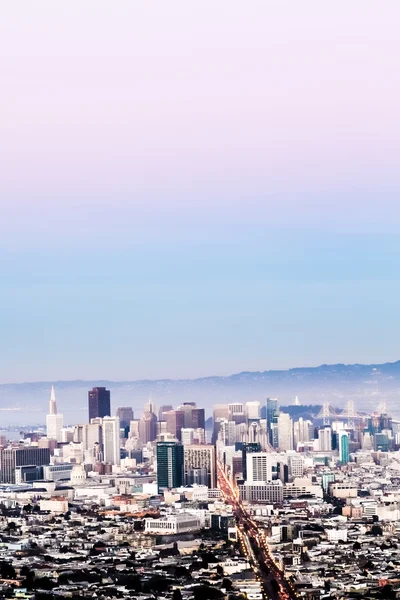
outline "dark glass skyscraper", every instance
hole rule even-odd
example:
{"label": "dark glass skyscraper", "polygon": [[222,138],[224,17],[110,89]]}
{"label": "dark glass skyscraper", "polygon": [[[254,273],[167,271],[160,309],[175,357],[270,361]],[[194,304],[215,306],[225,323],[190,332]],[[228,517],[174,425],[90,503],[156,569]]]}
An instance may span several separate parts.
{"label": "dark glass skyscraper", "polygon": [[107,416],[111,416],[110,395],[110,391],[103,387],[95,387],[90,391],[88,393],[88,401],[89,421],[94,418],[102,418]]}
{"label": "dark glass skyscraper", "polygon": [[176,487],[183,486],[184,449],[182,444],[178,442],[157,442],[157,479],[159,491]]}

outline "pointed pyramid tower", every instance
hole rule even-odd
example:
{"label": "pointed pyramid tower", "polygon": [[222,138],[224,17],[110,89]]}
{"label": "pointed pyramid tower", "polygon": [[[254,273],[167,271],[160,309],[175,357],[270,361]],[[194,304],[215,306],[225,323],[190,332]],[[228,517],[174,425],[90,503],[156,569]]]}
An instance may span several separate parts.
{"label": "pointed pyramid tower", "polygon": [[50,415],[54,415],[57,414],[57,407],[56,402],[54,384],[51,389],[51,392],[49,406],[49,413]]}

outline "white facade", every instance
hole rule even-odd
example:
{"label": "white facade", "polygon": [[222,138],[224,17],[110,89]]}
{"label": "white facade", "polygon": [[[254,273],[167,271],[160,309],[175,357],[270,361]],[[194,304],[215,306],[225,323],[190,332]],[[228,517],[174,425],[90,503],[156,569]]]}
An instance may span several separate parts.
{"label": "white facade", "polygon": [[63,414],[47,414],[46,417],[46,437],[49,439],[55,440],[58,442],[62,442],[62,434],[61,432],[63,428]]}
{"label": "white facade", "polygon": [[280,412],[278,419],[278,439],[279,449],[282,451],[293,450],[293,424],[289,414]]}
{"label": "white facade", "polygon": [[332,449],[332,430],[329,426],[324,428],[318,430],[318,447],[319,451],[324,452],[331,451]]}
{"label": "white facade", "polygon": [[312,422],[308,420],[304,420],[300,417],[298,421],[295,421],[293,425],[294,439],[294,446],[297,450],[297,445],[303,443],[308,442],[313,440],[313,426]]}
{"label": "white facade", "polygon": [[266,482],[272,480],[272,469],[273,463],[272,458],[270,453],[264,452],[260,452],[258,453],[248,453],[246,457],[247,482],[259,482],[261,481]]}
{"label": "white facade", "polygon": [[68,502],[66,498],[62,497],[57,497],[47,500],[40,500],[40,511],[49,511],[53,513],[64,513],[68,511]]}
{"label": "white facade", "polygon": [[326,529],[325,532],[328,541],[333,542],[343,541],[346,542],[347,540],[347,536],[348,532],[347,529]]}
{"label": "white facade", "polygon": [[183,445],[189,445],[193,444],[194,438],[194,429],[192,428],[182,428],[181,431],[181,440]]}
{"label": "white facade", "polygon": [[58,481],[64,479],[69,481],[72,472],[73,464],[71,463],[60,463],[58,464],[50,465],[46,465],[43,467],[44,473],[44,479],[49,480]]}
{"label": "white facade", "polygon": [[103,417],[103,434],[104,456],[104,461],[113,465],[120,465],[120,421],[118,417]]}
{"label": "white facade", "polygon": [[288,459],[288,464],[289,476],[293,478],[303,477],[304,471],[304,457],[297,453],[295,454],[291,454],[287,457]]}
{"label": "white facade", "polygon": [[178,514],[159,519],[151,519],[149,518],[145,519],[145,533],[154,534],[174,534],[195,531],[201,528],[200,520],[197,516],[190,513],[181,513],[183,514]]}
{"label": "white facade", "polygon": [[239,485],[239,495],[241,500],[252,503],[279,503],[283,502],[283,484],[279,479],[277,481],[267,483],[262,481],[256,482],[257,481],[251,482],[248,481],[243,484]]}
{"label": "white facade", "polygon": [[246,418],[249,420],[258,420],[260,417],[260,402],[246,402],[245,407]]}
{"label": "white facade", "polygon": [[61,442],[62,438],[61,431],[63,427],[63,415],[57,413],[57,409],[54,386],[53,386],[51,390],[51,394],[49,404],[49,413],[46,417],[46,435],[48,439],[56,440],[57,442]]}

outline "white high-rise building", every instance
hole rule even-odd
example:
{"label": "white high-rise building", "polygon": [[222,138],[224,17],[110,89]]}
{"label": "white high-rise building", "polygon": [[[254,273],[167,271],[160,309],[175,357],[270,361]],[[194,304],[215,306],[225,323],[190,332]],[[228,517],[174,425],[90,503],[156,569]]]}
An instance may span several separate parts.
{"label": "white high-rise building", "polygon": [[192,428],[182,428],[181,431],[181,441],[183,445],[191,445],[193,444],[194,436],[194,429]]}
{"label": "white high-rise building", "polygon": [[278,422],[277,426],[278,430],[278,438],[279,450],[284,451],[293,450],[293,424],[289,414],[281,412],[277,420]]}
{"label": "white high-rise building", "polygon": [[220,441],[222,441],[225,446],[230,446],[235,444],[236,440],[236,423],[233,421],[229,421],[225,419],[221,420],[220,427],[219,437]]}
{"label": "white high-rise building", "polygon": [[57,442],[61,442],[62,440],[61,430],[63,429],[63,415],[57,413],[57,409],[54,386],[52,386],[50,399],[49,404],[49,413],[46,417],[46,434],[48,439],[56,440]]}
{"label": "white high-rise building", "polygon": [[273,460],[271,454],[272,453],[262,452],[251,453],[251,452],[246,455],[246,469],[247,473],[246,482],[263,482],[272,481],[272,472]]}
{"label": "white high-rise building", "polygon": [[246,416],[248,420],[258,420],[260,417],[260,402],[246,402],[245,407]]}
{"label": "white high-rise building", "polygon": [[102,426],[103,432],[104,457],[104,461],[113,465],[120,465],[120,421],[118,417],[104,417]]}
{"label": "white high-rise building", "polygon": [[332,450],[332,430],[330,427],[326,427],[318,430],[318,447],[319,451],[324,452],[328,452]]}
{"label": "white high-rise building", "polygon": [[312,422],[308,420],[304,420],[301,416],[298,420],[293,423],[294,441],[294,446],[297,450],[297,445],[303,443],[312,441],[314,437],[313,432],[313,426]]}

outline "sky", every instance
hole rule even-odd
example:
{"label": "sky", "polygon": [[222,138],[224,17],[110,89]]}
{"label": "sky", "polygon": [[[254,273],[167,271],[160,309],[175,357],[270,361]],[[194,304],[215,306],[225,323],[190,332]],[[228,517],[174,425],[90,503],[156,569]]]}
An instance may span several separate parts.
{"label": "sky", "polygon": [[398,1],[354,1],[219,0],[153,2],[92,0],[63,2],[22,0],[3,4],[0,25],[0,382],[53,381],[64,379],[104,379],[181,378],[342,362],[380,363],[399,359],[400,321],[398,317],[400,238],[400,49]]}

